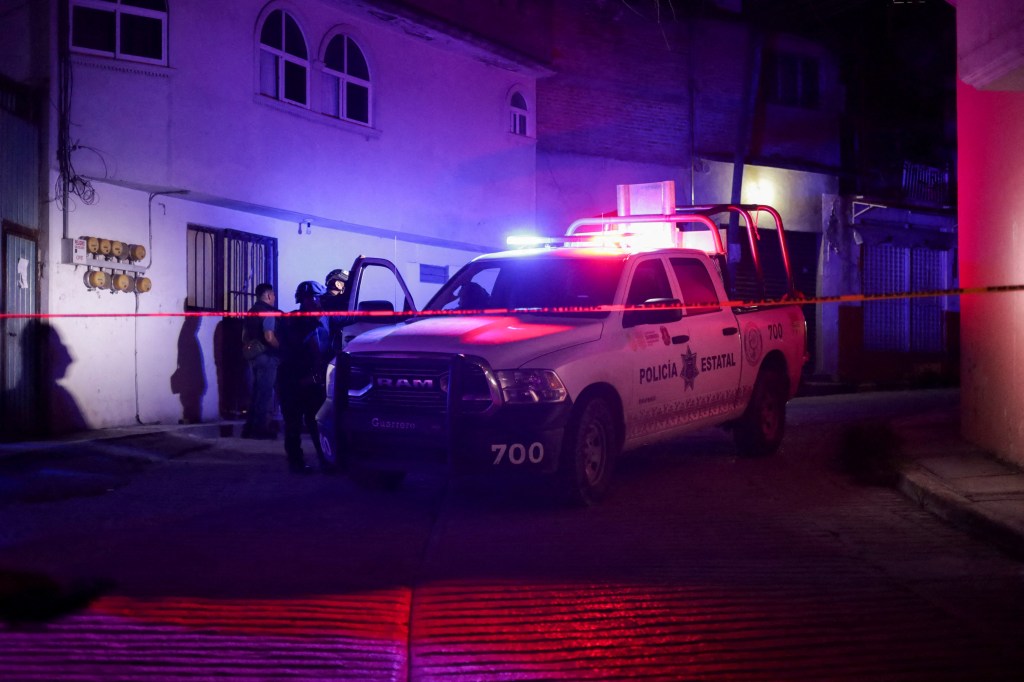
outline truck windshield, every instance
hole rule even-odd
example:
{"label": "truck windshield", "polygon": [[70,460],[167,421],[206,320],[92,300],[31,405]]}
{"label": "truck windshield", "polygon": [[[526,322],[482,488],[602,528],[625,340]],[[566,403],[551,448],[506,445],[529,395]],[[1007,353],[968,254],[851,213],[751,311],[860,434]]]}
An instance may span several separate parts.
{"label": "truck windshield", "polygon": [[514,311],[535,314],[577,315],[587,317],[606,317],[608,312],[592,308],[612,305],[624,263],[624,258],[595,258],[591,259],[548,257],[530,258],[486,259],[470,263],[452,277],[427,305],[425,310],[484,310],[498,314]]}

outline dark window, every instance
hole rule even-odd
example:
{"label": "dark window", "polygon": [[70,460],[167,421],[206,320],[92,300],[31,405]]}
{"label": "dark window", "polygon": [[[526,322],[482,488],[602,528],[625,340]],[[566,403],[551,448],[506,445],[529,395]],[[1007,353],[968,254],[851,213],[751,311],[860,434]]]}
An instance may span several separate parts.
{"label": "dark window", "polygon": [[[639,264],[634,272],[627,296],[626,307],[640,306],[652,299],[667,299],[672,297],[671,287],[661,259],[645,260]],[[623,326],[628,327],[635,326],[639,317],[638,312],[628,310],[624,313]]]}
{"label": "dark window", "polygon": [[309,71],[308,52],[303,34],[298,24],[292,16],[283,10],[274,10],[265,19],[260,31],[260,91],[262,95],[303,106],[308,106],[308,87]]}
{"label": "dark window", "polygon": [[695,308],[686,307],[685,313],[689,316],[713,312],[720,310],[719,299],[712,280],[706,267],[700,262],[691,258],[672,258],[671,266],[679,285],[684,305],[689,306],[699,304],[712,304]]}
{"label": "dark window", "polygon": [[764,54],[762,79],[766,102],[774,104],[812,109],[819,106],[819,61],[815,58],[791,53],[769,51]]}
{"label": "dark window", "polygon": [[121,23],[121,54],[156,60],[161,59],[163,46],[162,40],[163,22],[151,18],[128,15],[123,15]]}
{"label": "dark window", "polygon": [[277,239],[233,230],[217,229],[189,224],[187,231],[187,292],[186,305],[189,309],[220,312],[244,312],[255,302],[254,289],[260,282],[268,282],[277,287]]}
{"label": "dark window", "polygon": [[485,259],[471,262],[462,268],[437,292],[424,309],[429,310],[445,310],[457,307],[463,286],[470,282],[480,284],[489,295],[488,306],[499,309],[521,309],[532,314],[569,314],[595,318],[607,317],[608,310],[593,309],[612,305],[625,260],[621,258],[584,259],[551,257],[525,258],[514,257],[505,259]]}
{"label": "dark window", "polygon": [[167,64],[167,6],[165,0],[69,0],[71,48],[79,52],[103,55],[126,60]]}
{"label": "dark window", "polygon": [[524,136],[528,135],[528,109],[525,97],[520,92],[516,91],[510,96],[508,108],[509,112],[510,132],[519,135]]}
{"label": "dark window", "polygon": [[323,57],[324,66],[322,74],[323,96],[323,114],[364,124],[370,124],[370,73],[364,54],[355,41],[347,35],[340,34],[335,36],[329,41]]}

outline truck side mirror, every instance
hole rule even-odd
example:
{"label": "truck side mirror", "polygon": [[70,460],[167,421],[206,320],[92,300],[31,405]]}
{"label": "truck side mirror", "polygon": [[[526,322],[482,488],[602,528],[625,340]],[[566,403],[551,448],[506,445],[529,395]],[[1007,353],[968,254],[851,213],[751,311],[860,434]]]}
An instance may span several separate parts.
{"label": "truck side mirror", "polygon": [[627,328],[644,324],[666,324],[682,320],[682,302],[673,298],[655,298],[645,300],[640,309],[626,311],[623,318],[623,327]]}

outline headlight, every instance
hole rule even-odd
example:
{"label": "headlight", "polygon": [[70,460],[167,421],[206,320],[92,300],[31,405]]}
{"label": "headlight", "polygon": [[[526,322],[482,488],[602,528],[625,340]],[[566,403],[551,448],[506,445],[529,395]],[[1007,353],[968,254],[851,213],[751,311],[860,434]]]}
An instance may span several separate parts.
{"label": "headlight", "polygon": [[500,370],[495,372],[505,402],[517,404],[528,403],[551,403],[564,401],[567,397],[567,391],[561,381],[553,371],[547,370],[522,369],[520,370]]}

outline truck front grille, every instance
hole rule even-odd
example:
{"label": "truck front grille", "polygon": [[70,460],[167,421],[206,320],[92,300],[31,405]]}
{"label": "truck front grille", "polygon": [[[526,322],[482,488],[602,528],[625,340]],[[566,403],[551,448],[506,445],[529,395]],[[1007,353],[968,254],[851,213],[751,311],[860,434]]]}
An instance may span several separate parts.
{"label": "truck front grille", "polygon": [[470,360],[440,356],[406,356],[350,355],[349,402],[350,407],[397,409],[431,413],[442,413],[446,411],[453,363],[460,363],[461,370],[460,411],[470,413],[482,413],[496,403],[498,394],[496,389],[492,390],[493,379],[481,363]]}

